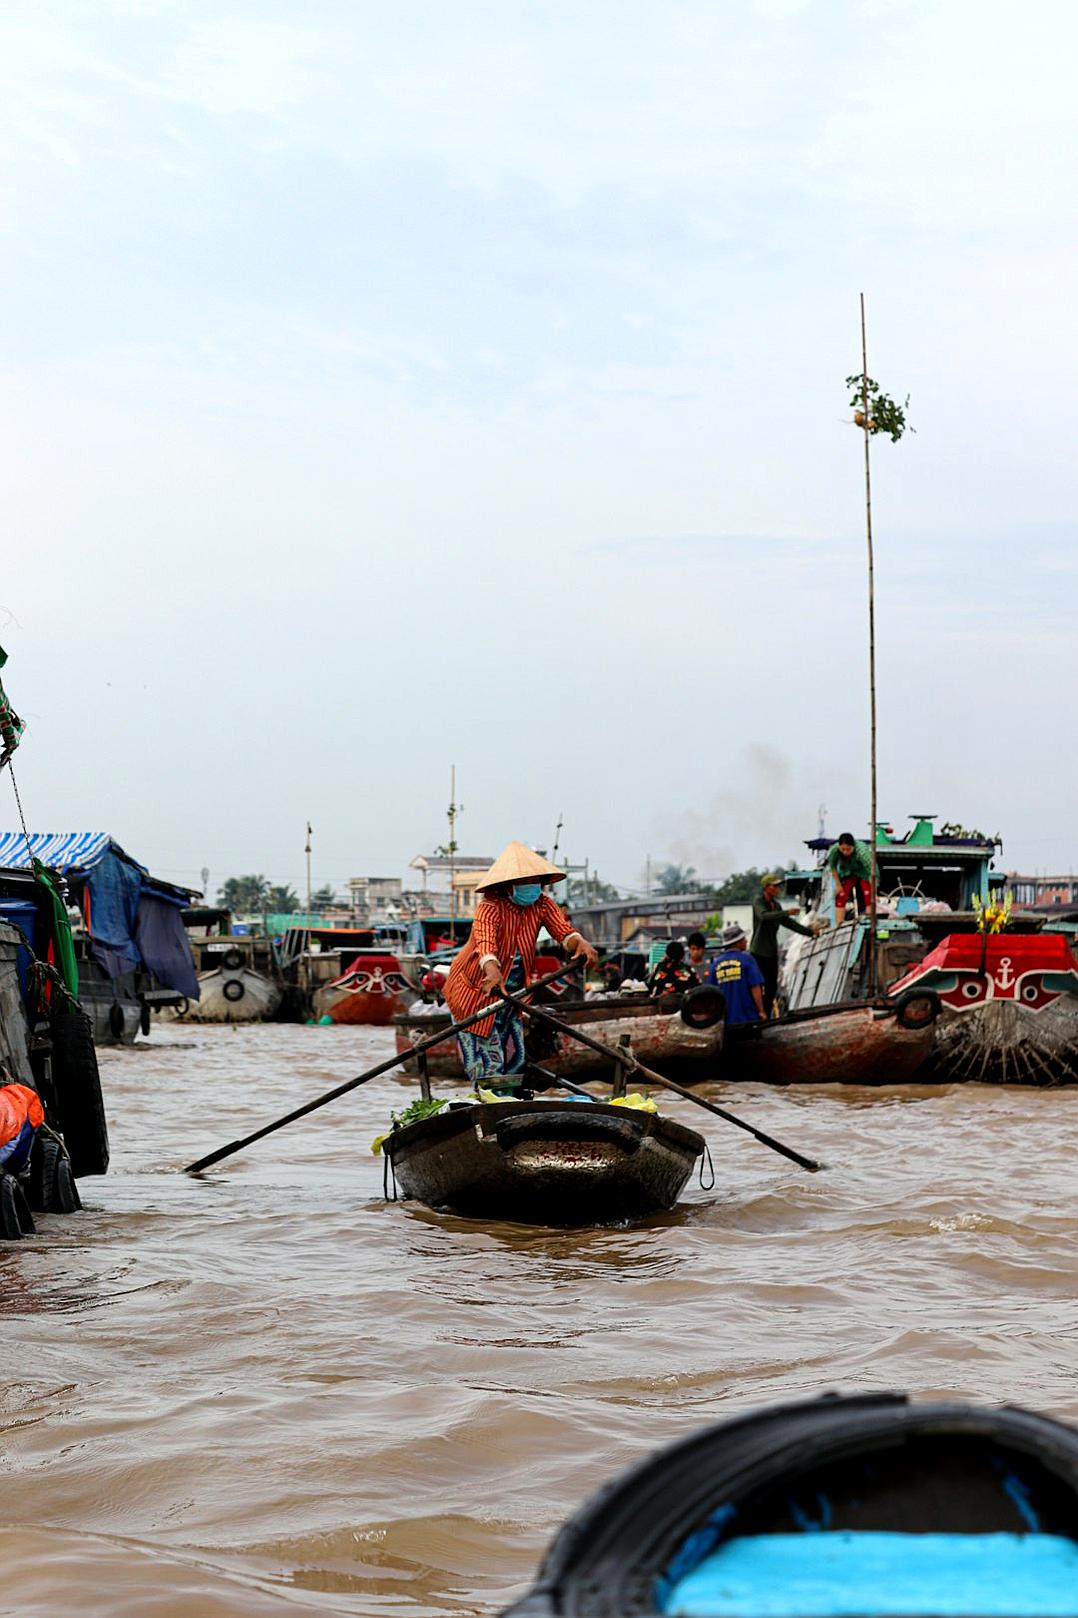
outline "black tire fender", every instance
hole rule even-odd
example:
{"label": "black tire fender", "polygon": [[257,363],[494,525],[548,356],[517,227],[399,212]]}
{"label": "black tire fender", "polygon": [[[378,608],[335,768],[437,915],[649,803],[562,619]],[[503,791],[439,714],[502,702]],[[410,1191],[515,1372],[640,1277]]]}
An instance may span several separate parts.
{"label": "black tire fender", "polygon": [[114,1002],[109,1011],[108,1018],[109,1030],[113,1038],[119,1041],[123,1039],[125,1031],[125,1016],[123,1008],[119,1002]]}
{"label": "black tire fender", "polygon": [[180,999],[174,1009],[177,1017],[182,1018],[187,1015],[190,1009],[190,1000],[185,996]]}
{"label": "black tire fender", "polygon": [[151,1029],[151,1009],[148,1003],[143,1002],[141,1006],[139,1021],[140,1030],[144,1037],[148,1037]]}
{"label": "black tire fender", "polygon": [[41,1130],[35,1139],[31,1160],[31,1170],[28,1185],[31,1206],[37,1211],[66,1214],[79,1210],[81,1204],[68,1156],[60,1140],[48,1130]]}
{"label": "black tire fender", "polygon": [[224,984],[221,992],[226,1001],[235,1004],[242,1000],[245,996],[246,990],[242,981],[238,979],[229,979]]}
{"label": "black tire fender", "polygon": [[58,1113],[55,1123],[63,1138],[74,1176],[105,1174],[109,1160],[108,1130],[90,1019],[79,1009],[56,1010],[51,1019],[53,1046],[52,1066]]}
{"label": "black tire fender", "polygon": [[0,1176],[0,1239],[18,1240],[25,1234],[32,1234],[35,1228],[31,1214],[21,1187],[15,1176],[3,1172]]}
{"label": "black tire fender", "polygon": [[725,1017],[726,1007],[725,997],[721,989],[712,985],[698,985],[687,991],[682,1000],[680,1010],[681,1019],[688,1027],[698,1030],[707,1030],[717,1025]]}
{"label": "black tire fender", "polygon": [[238,949],[232,948],[224,953],[221,964],[227,970],[233,971],[243,967],[243,955]]}
{"label": "black tire fender", "polygon": [[929,987],[912,986],[900,994],[894,1004],[895,1021],[904,1029],[917,1030],[930,1026],[938,1019],[941,1011],[941,1001],[937,992]]}

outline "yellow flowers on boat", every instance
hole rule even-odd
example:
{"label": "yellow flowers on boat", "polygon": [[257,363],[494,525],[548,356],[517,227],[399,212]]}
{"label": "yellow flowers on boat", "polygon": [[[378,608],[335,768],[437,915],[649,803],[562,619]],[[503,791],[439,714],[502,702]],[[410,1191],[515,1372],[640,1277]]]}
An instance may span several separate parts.
{"label": "yellow flowers on boat", "polygon": [[978,920],[978,930],[983,933],[998,934],[1006,930],[1010,921],[1013,904],[1013,895],[1007,890],[999,900],[991,900],[974,895],[972,901]]}

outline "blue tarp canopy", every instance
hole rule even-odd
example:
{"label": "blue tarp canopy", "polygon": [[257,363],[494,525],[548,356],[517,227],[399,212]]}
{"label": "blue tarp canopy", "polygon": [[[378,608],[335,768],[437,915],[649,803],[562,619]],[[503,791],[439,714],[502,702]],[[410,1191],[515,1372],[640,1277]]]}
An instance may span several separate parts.
{"label": "blue tarp canopy", "polygon": [[32,856],[50,869],[61,872],[78,891],[93,956],[112,978],[140,968],[149,971],[160,985],[198,999],[197,977],[181,913],[196,892],[156,879],[105,833],[31,833],[28,844],[21,831],[0,833],[0,868],[30,870]]}

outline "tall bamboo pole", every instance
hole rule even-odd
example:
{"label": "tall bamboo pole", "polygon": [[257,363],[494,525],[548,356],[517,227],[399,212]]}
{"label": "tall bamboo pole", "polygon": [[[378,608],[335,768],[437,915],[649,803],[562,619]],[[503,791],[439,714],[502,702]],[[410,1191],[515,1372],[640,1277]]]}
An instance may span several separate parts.
{"label": "tall bamboo pole", "polygon": [[870,890],[869,993],[873,996],[877,990],[877,729],[874,564],[870,463],[870,441],[871,431],[869,413],[865,299],[863,291],[860,295],[860,311],[862,354],[862,405],[863,421],[868,595],[870,738]]}

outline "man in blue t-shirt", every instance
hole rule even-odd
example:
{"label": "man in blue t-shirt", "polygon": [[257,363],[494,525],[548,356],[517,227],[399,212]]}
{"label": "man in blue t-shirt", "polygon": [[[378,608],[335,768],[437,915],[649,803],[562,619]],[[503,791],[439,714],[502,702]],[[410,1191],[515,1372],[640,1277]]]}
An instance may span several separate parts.
{"label": "man in blue t-shirt", "polygon": [[763,986],[765,977],[755,959],[747,951],[747,934],[738,924],[731,924],[724,928],[722,935],[722,950],[712,962],[708,981],[722,990],[726,1000],[726,1021],[728,1025],[751,1023],[764,1018]]}

